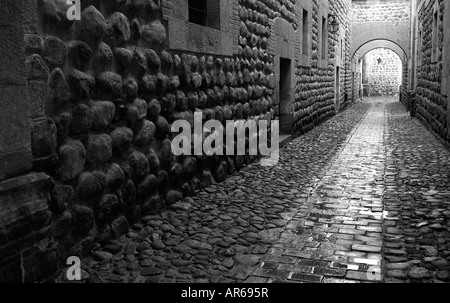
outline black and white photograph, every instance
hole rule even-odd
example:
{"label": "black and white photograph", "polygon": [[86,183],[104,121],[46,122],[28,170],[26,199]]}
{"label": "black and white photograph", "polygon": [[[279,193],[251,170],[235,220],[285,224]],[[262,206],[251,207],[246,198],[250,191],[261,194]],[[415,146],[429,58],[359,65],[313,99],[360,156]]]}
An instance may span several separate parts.
{"label": "black and white photograph", "polygon": [[450,275],[450,1],[444,0],[0,0],[0,287],[6,284],[56,284],[66,287],[75,284],[149,284],[144,291],[164,296],[168,302],[254,300],[283,302],[281,296],[308,292],[306,285],[323,284],[312,292],[332,296],[330,283],[352,292],[364,285],[449,283]]}

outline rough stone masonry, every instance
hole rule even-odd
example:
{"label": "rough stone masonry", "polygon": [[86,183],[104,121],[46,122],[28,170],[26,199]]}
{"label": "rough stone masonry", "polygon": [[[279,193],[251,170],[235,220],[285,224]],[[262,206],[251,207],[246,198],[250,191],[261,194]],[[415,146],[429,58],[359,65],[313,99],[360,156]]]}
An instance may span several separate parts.
{"label": "rough stone masonry", "polygon": [[[11,14],[23,15],[24,25],[11,35],[21,47],[16,50],[24,56],[18,62],[12,53],[11,69],[24,63],[20,79],[23,90],[22,103],[27,127],[21,128],[21,134],[30,134],[30,139],[24,143],[31,158],[25,167],[17,160],[17,170],[2,171],[1,198],[10,201],[17,200],[16,196],[29,190],[39,193],[39,199],[29,195],[22,200],[28,212],[2,206],[1,244],[0,252],[2,262],[0,279],[7,281],[42,281],[52,269],[42,262],[33,262],[23,250],[32,247],[39,251],[39,257],[53,264],[63,264],[68,255],[81,255],[89,251],[95,241],[105,242],[126,232],[129,226],[149,214],[157,214],[163,209],[213,183],[221,181],[255,159],[249,156],[174,157],[171,152],[171,123],[181,118],[192,122],[193,112],[201,111],[205,120],[216,119],[222,122],[232,119],[288,119],[292,133],[301,134],[335,113],[334,77],[336,33],[329,33],[322,20],[328,21],[328,14],[335,14],[341,24],[343,43],[341,94],[339,102],[342,108],[350,104],[350,67],[348,61],[350,0],[324,1],[265,0],[211,1],[217,4],[209,8],[210,18],[201,26],[189,19],[188,1],[123,0],[113,1],[94,0],[81,2],[81,21],[71,21],[65,16],[70,6],[61,0],[27,1],[7,2],[0,16]],[[285,85],[293,89],[290,95],[280,98],[280,76],[282,72],[288,75]],[[279,70],[280,60],[289,60],[289,70]],[[179,28],[187,28],[184,35],[179,33]],[[31,176],[22,175],[32,171]]]}
{"label": "rough stone masonry", "polygon": [[357,101],[361,80],[359,56],[382,45],[399,54],[403,64],[401,100],[443,140],[448,140],[450,116],[446,89],[449,39],[444,30],[449,14],[448,2],[441,0],[428,1],[272,0],[208,0],[200,10],[187,0],[81,0],[81,20],[69,20],[66,13],[70,7],[65,0],[5,0],[0,7],[0,54],[0,257],[0,281],[36,282],[45,280],[66,262],[67,256],[83,256],[99,243],[103,244],[124,234],[145,216],[157,215],[169,207],[208,186],[223,181],[255,160],[256,156],[174,156],[171,151],[171,124],[180,118],[191,122],[194,112],[201,112],[205,120],[279,120],[285,136],[293,138],[306,133]]}
{"label": "rough stone masonry", "polygon": [[379,48],[371,51],[364,56],[364,63],[366,66],[366,71],[368,75],[369,93],[371,96],[394,95],[398,94],[402,81],[402,64],[401,60],[396,53],[388,49]]}

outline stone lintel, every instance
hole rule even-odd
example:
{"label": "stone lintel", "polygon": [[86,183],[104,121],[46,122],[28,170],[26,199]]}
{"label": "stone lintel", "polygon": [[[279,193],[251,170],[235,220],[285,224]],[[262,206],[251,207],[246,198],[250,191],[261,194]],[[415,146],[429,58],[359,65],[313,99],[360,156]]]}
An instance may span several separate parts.
{"label": "stone lintel", "polygon": [[175,18],[168,17],[169,49],[174,50],[186,51],[198,53],[202,53],[218,55],[231,56],[233,55],[233,39],[232,34],[212,28],[199,25]]}

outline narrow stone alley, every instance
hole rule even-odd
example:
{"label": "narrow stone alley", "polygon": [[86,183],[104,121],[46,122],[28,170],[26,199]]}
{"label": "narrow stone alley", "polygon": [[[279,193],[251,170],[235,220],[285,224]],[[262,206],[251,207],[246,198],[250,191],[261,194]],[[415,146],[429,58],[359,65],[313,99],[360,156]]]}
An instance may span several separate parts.
{"label": "narrow stone alley", "polygon": [[175,204],[160,215],[145,216],[141,224],[135,224],[127,234],[102,247],[98,246],[92,256],[82,260],[83,278],[86,282],[265,282],[404,282],[449,282],[450,229],[448,204],[450,196],[450,153],[422,124],[410,117],[404,106],[391,96],[366,99],[319,126],[311,132],[293,141],[280,150],[280,163],[271,169],[254,164],[249,166],[224,182],[206,188],[198,195]]}
{"label": "narrow stone alley", "polygon": [[142,283],[176,283],[243,283],[252,284],[299,283],[450,283],[450,0],[4,0],[0,8],[0,81],[0,283]]}

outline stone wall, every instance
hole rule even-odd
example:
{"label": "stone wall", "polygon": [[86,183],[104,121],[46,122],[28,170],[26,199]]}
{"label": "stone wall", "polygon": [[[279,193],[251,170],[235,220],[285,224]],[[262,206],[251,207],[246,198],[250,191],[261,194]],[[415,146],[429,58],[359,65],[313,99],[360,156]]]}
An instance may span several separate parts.
{"label": "stone wall", "polygon": [[41,281],[46,278],[57,269],[57,247],[51,236],[51,212],[48,207],[48,196],[52,183],[49,176],[43,173],[29,173],[0,182],[0,199],[1,203],[0,214],[0,282],[30,282]]}
{"label": "stone wall", "polygon": [[366,0],[360,0],[356,1],[353,1],[353,22],[389,22],[410,21],[410,1],[408,0],[380,1]]}
{"label": "stone wall", "polygon": [[16,3],[9,1],[2,4],[0,8],[0,37],[5,43],[0,44],[0,53],[2,57],[0,61],[0,104],[2,109],[0,113],[0,180],[17,175],[30,169],[31,165],[30,124],[28,120],[27,87],[25,67],[23,63],[25,60],[25,49],[23,43],[24,25],[28,19],[25,10],[25,3]]}
{"label": "stone wall", "polygon": [[375,49],[366,54],[367,71],[368,75],[368,81],[370,89],[370,96],[394,95],[399,93],[399,88],[403,81],[402,62],[396,53],[388,49]]}
{"label": "stone wall", "polygon": [[[310,130],[316,125],[335,114],[340,108],[343,109],[352,103],[351,82],[352,82],[350,58],[351,34],[350,17],[351,5],[350,1],[326,1],[312,0],[312,31],[311,60],[309,66],[298,65],[296,69],[296,77],[297,81],[294,105],[294,123],[296,133],[303,133]],[[337,20],[340,25],[338,33],[329,33],[325,60],[321,60],[321,27],[322,17],[331,14],[337,15]],[[339,100],[336,100],[336,68],[338,65],[340,69],[340,89]],[[343,45],[343,57],[340,56],[340,48],[341,38]]]}
{"label": "stone wall", "polygon": [[[44,173],[29,172],[32,167],[32,150],[36,151],[36,140],[47,140],[46,138],[39,137],[38,133],[43,134],[49,129],[43,111],[43,106],[37,99],[29,98],[29,94],[38,89],[37,81],[27,79],[26,57],[24,41],[24,35],[37,29],[37,2],[29,0],[19,1],[8,0],[1,3],[0,10],[0,37],[3,42],[0,46],[1,59],[0,64],[0,154],[0,282],[31,282],[43,279],[56,269],[57,260],[55,244],[50,237],[51,219],[51,213],[48,206],[48,196],[52,183],[50,177]],[[33,139],[30,132],[34,134]],[[47,139],[51,141],[51,136]]]}
{"label": "stone wall", "polygon": [[[422,55],[418,63],[417,71],[416,102],[416,116],[426,124],[441,137],[448,140],[448,122],[447,118],[448,104],[448,97],[441,93],[443,88],[441,87],[443,72],[443,53],[444,39],[443,20],[445,1],[425,1],[418,12],[418,18],[422,31],[422,44],[418,46],[421,50]],[[437,49],[436,57],[433,59],[433,17],[436,12],[438,15],[437,38]]]}
{"label": "stone wall", "polygon": [[264,27],[279,6],[266,7],[252,2],[243,2],[239,9],[242,22],[242,41],[234,58],[207,54],[194,54],[168,48],[168,25],[162,18],[161,8],[156,1],[82,1],[81,21],[69,21],[65,16],[69,7],[64,1],[46,0],[40,4],[40,30],[25,37],[27,53],[28,81],[33,81],[31,96],[45,110],[46,116],[35,121],[32,133],[33,170],[46,172],[52,177],[55,185],[51,193],[51,207],[53,215],[52,235],[60,244],[60,256],[78,255],[96,240],[104,241],[127,232],[129,224],[139,221],[142,216],[158,213],[165,207],[211,183],[223,181],[227,176],[251,161],[250,156],[183,156],[175,157],[171,150],[171,123],[177,119],[193,120],[193,113],[200,110],[205,120],[214,119],[221,121],[232,119],[272,119],[270,94],[271,60],[267,53],[268,29]]}
{"label": "stone wall", "polygon": [[399,94],[406,97],[409,86],[410,54],[411,45],[410,41],[411,35],[410,27],[411,17],[411,0],[405,0],[380,1],[364,0],[352,1],[352,10],[353,14],[352,21],[352,48],[351,52],[353,60],[357,61],[363,57],[368,51],[381,47],[386,47],[396,52],[402,61],[403,65],[403,79]]}
{"label": "stone wall", "polygon": [[[25,235],[32,235],[40,244],[28,254],[45,261],[28,264],[35,275],[5,278],[1,280],[41,281],[47,273],[63,262],[67,256],[85,254],[97,240],[103,242],[127,232],[129,226],[149,214],[154,214],[210,184],[223,181],[237,170],[255,160],[257,156],[173,156],[171,148],[171,123],[183,118],[193,124],[193,112],[201,112],[204,120],[263,120],[282,119],[279,100],[274,95],[279,89],[278,58],[286,37],[293,53],[284,55],[292,58],[293,94],[289,101],[296,133],[305,132],[351,103],[350,34],[350,0],[319,1],[229,0],[214,1],[224,6],[216,11],[219,23],[206,27],[186,22],[186,1],[128,0],[81,0],[81,21],[69,21],[65,15],[70,6],[63,0],[29,0],[27,7],[38,17],[24,33],[24,81],[28,96],[29,146],[32,156],[33,183],[39,188],[33,203],[39,216],[33,217],[37,223],[22,230]],[[328,35],[325,61],[320,58],[320,26],[322,17],[328,18],[329,13],[335,14],[340,24],[340,32]],[[299,31],[303,7],[310,7],[309,56],[299,57]],[[17,183],[23,190],[16,192],[9,186],[0,187],[0,192],[8,197],[34,191],[21,185],[20,179]],[[15,248],[13,236],[9,237],[9,227],[5,225],[0,234],[1,245]],[[337,65],[340,69],[340,89],[335,87]],[[335,55],[342,40],[342,56]],[[21,265],[20,258],[10,264]],[[335,92],[340,92],[339,100],[335,100]],[[43,231],[38,237],[33,233]]]}
{"label": "stone wall", "polygon": [[403,52],[409,55],[410,51],[410,36],[411,4],[409,0],[376,1],[370,0],[357,0],[352,2],[352,10],[353,14],[352,21],[352,55],[366,43],[377,40],[387,40],[395,43],[402,48]]}

